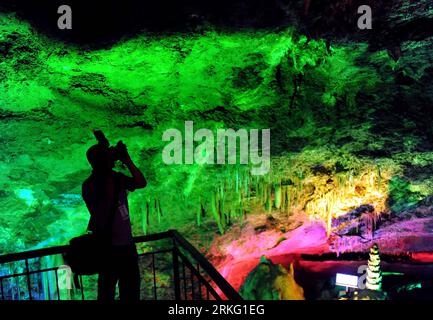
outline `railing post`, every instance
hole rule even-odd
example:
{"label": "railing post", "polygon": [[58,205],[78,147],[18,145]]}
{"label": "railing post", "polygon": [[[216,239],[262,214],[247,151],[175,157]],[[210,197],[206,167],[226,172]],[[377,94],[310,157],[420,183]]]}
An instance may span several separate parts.
{"label": "railing post", "polygon": [[1,277],[0,280],[0,286],[1,290],[2,300],[5,300],[4,293],[3,283],[3,279]]}
{"label": "railing post", "polygon": [[59,282],[57,270],[59,269],[57,269],[54,271],[55,273],[56,287],[58,300],[61,300],[60,295],[60,291]]}
{"label": "railing post", "polygon": [[[29,264],[28,259],[25,259],[26,275],[27,280],[27,284],[29,295],[29,300],[33,300],[32,295],[31,283],[30,279],[30,275]],[[18,294],[19,296],[19,291]]]}
{"label": "railing post", "polygon": [[[199,296],[199,300],[202,300],[202,293],[201,282],[199,278],[198,280]],[[198,273],[200,274],[200,265],[201,264],[197,263],[196,268]]]}
{"label": "railing post", "polygon": [[173,275],[174,283],[175,299],[177,300],[181,300],[180,287],[180,281],[179,268],[178,253],[175,241],[173,238],[173,246],[172,250],[173,262]]}

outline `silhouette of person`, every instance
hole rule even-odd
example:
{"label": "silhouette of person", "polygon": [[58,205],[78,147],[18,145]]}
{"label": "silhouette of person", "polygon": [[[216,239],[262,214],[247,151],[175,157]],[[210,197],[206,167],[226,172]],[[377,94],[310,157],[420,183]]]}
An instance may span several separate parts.
{"label": "silhouette of person", "polygon": [[[103,141],[89,148],[86,154],[88,160],[93,169],[91,174],[82,185],[82,195],[91,216],[89,221],[88,230],[103,239],[105,244],[101,250],[106,250],[103,266],[98,277],[98,300],[111,301],[115,300],[115,293],[117,282],[119,286],[119,294],[120,300],[138,301],[140,297],[140,279],[137,250],[133,241],[127,196],[127,192],[146,187],[147,182],[140,170],[133,163],[125,145],[120,141],[116,147],[111,147],[101,131],[94,133],[97,138],[102,135]],[[130,170],[132,178],[113,170],[116,159],[120,161]]]}

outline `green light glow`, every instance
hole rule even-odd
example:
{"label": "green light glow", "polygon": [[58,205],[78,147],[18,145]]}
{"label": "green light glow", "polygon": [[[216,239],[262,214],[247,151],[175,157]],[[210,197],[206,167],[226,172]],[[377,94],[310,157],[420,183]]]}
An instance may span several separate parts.
{"label": "green light glow", "polygon": [[[64,44],[40,35],[27,24],[11,15],[0,15],[0,43],[6,48],[0,63],[0,123],[1,137],[0,162],[2,191],[0,205],[5,209],[0,217],[0,247],[2,252],[15,251],[38,244],[48,245],[66,242],[72,236],[84,232],[89,214],[79,197],[82,182],[90,171],[85,158],[86,149],[94,142],[91,132],[95,127],[104,130],[111,141],[123,140],[149,180],[149,187],[131,194],[130,201],[134,233],[153,232],[170,228],[198,231],[198,224],[205,228],[224,232],[230,223],[242,220],[245,213],[279,209],[291,212],[293,207],[307,208],[313,214],[328,216],[334,212],[314,212],[320,209],[320,201],[329,190],[326,176],[313,174],[313,168],[318,165],[331,168],[333,181],[339,181],[337,191],[350,189],[380,166],[383,174],[375,177],[362,199],[371,200],[373,187],[381,191],[374,194],[374,199],[383,204],[389,179],[409,157],[403,150],[399,157],[377,159],[356,156],[360,152],[380,149],[388,140],[373,136],[370,118],[374,109],[386,105],[393,92],[391,71],[404,68],[393,61],[385,51],[370,53],[367,44],[335,44],[328,49],[323,40],[309,40],[292,29],[273,31],[245,31],[233,32],[210,29],[201,34],[140,35],[103,49],[90,50]],[[162,134],[168,127],[182,130],[185,120],[193,120],[198,128],[207,128],[214,131],[219,128],[271,128],[272,172],[267,176],[255,180],[247,174],[249,168],[238,166],[187,165],[167,166],[162,162]],[[408,186],[404,192],[428,194],[432,188],[425,185],[421,187]],[[351,209],[354,201],[341,201],[334,206],[340,211]],[[417,161],[433,159],[433,153],[426,152],[418,155]],[[419,65],[410,65],[413,71],[422,75]],[[417,140],[406,144],[411,149]],[[73,195],[66,200],[62,194]]]}
{"label": "green light glow", "polygon": [[32,190],[28,189],[19,189],[17,190],[16,191],[17,197],[24,200],[27,205],[29,206],[33,205],[36,201],[36,200],[33,194],[34,194]]}

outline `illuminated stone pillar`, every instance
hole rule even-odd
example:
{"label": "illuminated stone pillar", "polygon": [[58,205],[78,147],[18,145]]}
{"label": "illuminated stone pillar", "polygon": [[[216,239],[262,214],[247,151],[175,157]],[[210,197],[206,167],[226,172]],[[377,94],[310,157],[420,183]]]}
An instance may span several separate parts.
{"label": "illuminated stone pillar", "polygon": [[371,290],[380,291],[382,286],[382,277],[380,267],[380,259],[378,245],[374,244],[370,250],[367,272],[366,287]]}

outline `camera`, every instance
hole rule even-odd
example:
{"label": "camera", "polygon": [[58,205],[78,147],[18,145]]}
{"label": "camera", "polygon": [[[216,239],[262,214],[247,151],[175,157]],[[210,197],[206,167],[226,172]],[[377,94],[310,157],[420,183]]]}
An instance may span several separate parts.
{"label": "camera", "polygon": [[125,145],[120,139],[115,146],[110,146],[110,144],[104,133],[100,130],[94,130],[93,133],[98,142],[98,144],[106,148],[108,153],[114,162],[115,161],[120,160],[125,158],[127,151],[126,145]]}
{"label": "camera", "polygon": [[113,147],[109,147],[109,151],[114,161],[121,160],[125,158],[126,152],[126,146],[122,141],[118,141],[116,145]]}

